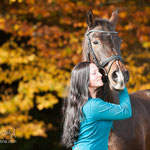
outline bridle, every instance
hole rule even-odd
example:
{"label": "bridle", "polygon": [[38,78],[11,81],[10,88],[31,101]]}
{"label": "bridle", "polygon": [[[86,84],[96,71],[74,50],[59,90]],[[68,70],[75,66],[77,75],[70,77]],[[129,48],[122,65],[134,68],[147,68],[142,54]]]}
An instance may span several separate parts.
{"label": "bridle", "polygon": [[[92,48],[92,46],[90,38],[90,33],[95,32],[97,32],[109,34],[109,35],[114,33],[115,34],[119,32],[113,31],[109,31],[95,30],[91,30],[89,31],[88,31],[86,35],[87,35],[88,39],[88,43],[87,56],[87,60],[90,61],[90,53],[92,54],[93,60],[96,65],[99,69],[101,72],[103,69],[104,73],[103,78],[103,82],[107,82],[108,80],[108,74],[110,70],[112,65],[116,60],[120,60],[120,61],[124,62],[123,58],[119,55],[113,55],[109,57],[104,61],[100,64],[99,63]],[[104,67],[109,64],[110,61],[112,61],[108,69],[108,71],[106,71],[106,69]]]}

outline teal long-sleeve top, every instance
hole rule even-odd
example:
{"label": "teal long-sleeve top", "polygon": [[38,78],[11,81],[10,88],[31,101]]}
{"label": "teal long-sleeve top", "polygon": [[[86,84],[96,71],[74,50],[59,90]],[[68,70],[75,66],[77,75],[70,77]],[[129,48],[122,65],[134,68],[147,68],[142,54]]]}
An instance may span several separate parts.
{"label": "teal long-sleeve top", "polygon": [[113,124],[113,120],[121,120],[129,118],[133,115],[132,114],[130,99],[126,86],[123,91],[119,92],[119,104],[115,104],[107,102],[106,102],[99,98],[89,98],[87,102],[82,108],[83,113],[85,117],[85,119],[81,119],[80,126],[79,135],[77,140],[72,148],[72,150],[108,150],[108,142],[110,130]]}

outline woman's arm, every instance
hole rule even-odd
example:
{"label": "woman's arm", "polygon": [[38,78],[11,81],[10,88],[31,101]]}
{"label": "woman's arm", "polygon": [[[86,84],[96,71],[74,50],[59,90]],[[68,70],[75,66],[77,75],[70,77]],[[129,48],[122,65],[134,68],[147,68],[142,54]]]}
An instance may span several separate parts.
{"label": "woman's arm", "polygon": [[91,106],[92,106],[92,110],[91,108],[93,118],[97,120],[121,120],[129,118],[132,116],[132,112],[131,107],[130,99],[126,86],[123,91],[119,92],[119,100],[120,104],[115,104],[103,101],[103,100],[98,98],[94,99],[93,100]]}

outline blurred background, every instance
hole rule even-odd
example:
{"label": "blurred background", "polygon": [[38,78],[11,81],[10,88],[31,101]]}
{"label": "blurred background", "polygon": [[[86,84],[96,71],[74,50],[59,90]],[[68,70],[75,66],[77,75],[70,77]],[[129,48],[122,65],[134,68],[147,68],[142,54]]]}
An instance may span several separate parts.
{"label": "blurred background", "polygon": [[87,27],[86,22],[86,16],[88,11],[92,9],[95,16],[102,18],[109,18],[114,10],[119,9],[119,21],[116,27],[116,29],[123,41],[121,49],[122,55],[125,61],[126,66],[129,70],[130,74],[130,79],[127,85],[129,92],[135,92],[136,91],[150,88],[150,0],[66,0],[0,0],[0,149],[3,150],[11,149],[15,148],[17,150],[39,150],[43,149],[48,150],[66,150],[60,143],[60,138],[62,133],[61,118],[62,120],[61,108],[63,99],[64,91],[70,79],[70,73],[74,65],[81,61],[82,55],[82,45],[83,37]]}

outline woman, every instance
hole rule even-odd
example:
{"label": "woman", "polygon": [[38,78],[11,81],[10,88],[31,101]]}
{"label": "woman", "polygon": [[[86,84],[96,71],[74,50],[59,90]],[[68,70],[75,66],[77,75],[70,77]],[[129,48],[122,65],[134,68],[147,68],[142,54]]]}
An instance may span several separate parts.
{"label": "woman", "polygon": [[67,147],[72,147],[72,150],[108,150],[108,141],[109,133],[113,123],[113,120],[120,120],[130,118],[132,115],[130,100],[126,86],[123,91],[119,92],[119,96],[120,104],[115,104],[107,102],[99,98],[96,98],[96,89],[103,86],[102,75],[95,64],[90,62],[82,62],[77,64],[72,71],[71,76],[71,81],[69,93],[67,100],[64,104],[63,108],[64,112],[64,122],[62,139],[62,143]]}

